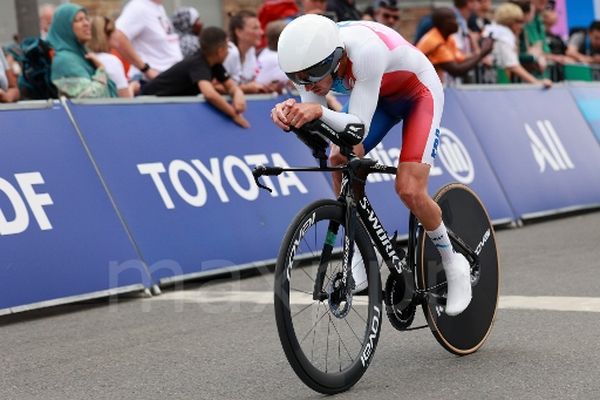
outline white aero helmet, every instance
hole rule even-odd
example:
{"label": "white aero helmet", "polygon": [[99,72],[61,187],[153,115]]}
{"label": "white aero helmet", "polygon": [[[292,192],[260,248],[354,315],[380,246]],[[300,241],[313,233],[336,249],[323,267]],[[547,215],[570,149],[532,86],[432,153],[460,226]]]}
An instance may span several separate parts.
{"label": "white aero helmet", "polygon": [[277,49],[280,67],[285,72],[289,79],[298,84],[305,85],[317,82],[334,72],[344,52],[344,45],[340,37],[339,29],[335,22],[323,16],[315,14],[308,14],[299,17],[290,22],[284,29],[279,37]]}

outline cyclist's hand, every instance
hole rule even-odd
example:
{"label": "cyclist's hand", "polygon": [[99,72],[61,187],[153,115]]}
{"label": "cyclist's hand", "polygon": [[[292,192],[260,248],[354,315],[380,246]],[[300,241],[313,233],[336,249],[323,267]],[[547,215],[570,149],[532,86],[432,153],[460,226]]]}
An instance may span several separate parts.
{"label": "cyclist's hand", "polygon": [[272,110],[271,117],[273,122],[279,127],[284,130],[289,131],[290,129],[289,123],[286,117],[289,109],[296,103],[295,99],[291,98],[283,102],[276,104]]}
{"label": "cyclist's hand", "polygon": [[250,124],[242,114],[237,114],[233,119],[234,122],[238,125],[243,128],[250,128]]}
{"label": "cyclist's hand", "polygon": [[285,116],[287,121],[289,121],[289,125],[293,126],[296,128],[301,128],[305,124],[312,121],[316,120],[322,116],[322,108],[320,104],[314,103],[296,103],[291,107],[287,108],[287,112]]}

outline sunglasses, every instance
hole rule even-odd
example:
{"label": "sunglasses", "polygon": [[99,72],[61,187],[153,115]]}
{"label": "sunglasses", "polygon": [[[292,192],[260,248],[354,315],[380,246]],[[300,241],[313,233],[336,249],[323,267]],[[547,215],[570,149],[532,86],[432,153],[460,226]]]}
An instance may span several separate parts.
{"label": "sunglasses", "polygon": [[382,15],[384,19],[394,19],[392,20],[397,21],[399,20],[399,16],[398,15],[386,13],[384,12]]}
{"label": "sunglasses", "polygon": [[307,85],[317,83],[333,72],[337,66],[343,54],[343,49],[338,46],[331,55],[324,60],[304,70],[290,73],[286,73],[287,77],[293,82],[299,85]]}

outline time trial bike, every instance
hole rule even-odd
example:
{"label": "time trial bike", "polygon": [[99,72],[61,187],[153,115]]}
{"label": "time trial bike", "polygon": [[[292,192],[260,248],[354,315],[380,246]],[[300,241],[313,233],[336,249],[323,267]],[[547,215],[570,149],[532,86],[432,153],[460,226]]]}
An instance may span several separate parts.
{"label": "time trial bike", "polygon": [[[442,208],[443,218],[455,251],[462,253],[469,261],[471,269],[472,301],[466,310],[457,316],[451,317],[445,314],[446,282],[440,255],[413,214],[409,217],[407,251],[398,244],[395,234],[390,238],[364,192],[367,176],[372,173],[396,174],[397,167],[386,166],[367,158],[360,159],[351,152],[356,138],[349,139],[318,120],[292,131],[311,149],[320,167],[277,167],[259,166],[253,171],[256,182],[261,188],[270,189],[260,183],[260,177],[277,175],[290,171],[341,172],[343,177],[339,198],[316,201],[302,209],[290,224],[281,244],[275,268],[274,301],[276,321],[280,340],[288,361],[299,378],[313,390],[326,394],[334,394],[347,390],[359,381],[373,358],[385,314],[395,329],[402,331],[429,327],[439,344],[451,353],[462,356],[476,352],[489,336],[497,308],[499,285],[499,270],[494,230],[484,206],[474,191],[464,185],[455,183],[442,187],[433,198]],[[337,144],[348,161],[345,165],[327,166],[328,140]],[[352,266],[361,263],[366,269],[367,289],[356,293],[362,282],[355,282]],[[411,327],[419,305],[423,310],[428,325]],[[380,270],[383,265],[387,266],[388,274],[383,291]]]}

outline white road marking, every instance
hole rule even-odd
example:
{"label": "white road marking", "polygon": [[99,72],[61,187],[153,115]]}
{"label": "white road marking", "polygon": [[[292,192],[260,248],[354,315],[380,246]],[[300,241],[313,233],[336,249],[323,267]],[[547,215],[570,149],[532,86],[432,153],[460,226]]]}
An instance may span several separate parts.
{"label": "white road marking", "polygon": [[[500,296],[499,309],[518,310],[576,311],[574,312],[600,312],[600,297],[573,297],[551,296]],[[228,303],[273,304],[274,294],[269,291],[172,291],[153,298],[157,301],[180,301],[194,303]],[[294,292],[292,302],[299,305],[313,303],[311,295]],[[366,299],[359,297],[353,300],[359,303],[365,303]]]}

